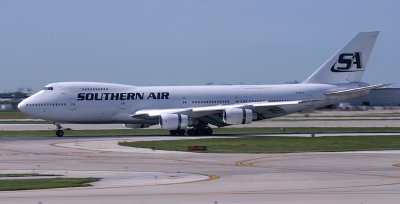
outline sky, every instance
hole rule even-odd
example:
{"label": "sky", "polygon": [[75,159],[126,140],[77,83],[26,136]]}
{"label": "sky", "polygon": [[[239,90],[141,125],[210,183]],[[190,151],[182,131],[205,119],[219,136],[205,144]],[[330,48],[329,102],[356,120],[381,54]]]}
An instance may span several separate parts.
{"label": "sky", "polygon": [[393,87],[400,87],[400,68],[398,64],[400,57],[400,1],[394,0],[351,0],[182,0],[34,0],[0,0],[0,91],[13,91],[19,88],[33,88],[36,92],[48,83],[64,81],[95,81],[139,85],[203,85],[208,83],[223,84],[276,84],[305,79],[358,32],[377,30],[381,31],[363,77],[363,81],[370,83],[394,83]]}

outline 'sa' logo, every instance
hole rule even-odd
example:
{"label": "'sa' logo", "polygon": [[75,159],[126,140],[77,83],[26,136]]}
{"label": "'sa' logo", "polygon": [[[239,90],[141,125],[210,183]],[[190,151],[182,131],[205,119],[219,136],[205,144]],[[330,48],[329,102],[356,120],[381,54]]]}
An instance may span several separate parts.
{"label": "'sa' logo", "polygon": [[363,64],[362,66],[361,54],[360,52],[357,52],[353,53],[344,53],[340,54],[337,62],[331,67],[331,71],[334,72],[352,72],[363,71],[364,69]]}

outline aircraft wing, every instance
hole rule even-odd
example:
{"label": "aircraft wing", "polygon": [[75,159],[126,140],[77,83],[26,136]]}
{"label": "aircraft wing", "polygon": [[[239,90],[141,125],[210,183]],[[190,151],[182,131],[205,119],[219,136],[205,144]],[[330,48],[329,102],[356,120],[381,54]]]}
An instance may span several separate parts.
{"label": "aircraft wing", "polygon": [[234,108],[249,109],[255,112],[262,112],[277,109],[281,109],[285,106],[296,105],[300,103],[307,102],[303,100],[299,100],[295,101],[270,102],[260,102],[242,103],[226,105],[218,105],[198,107],[187,108],[167,109],[145,109],[137,111],[129,116],[140,119],[145,119],[151,117],[157,117],[163,114],[184,114],[188,116],[193,118],[197,118],[205,116],[210,116],[214,114],[222,113],[226,109],[230,108]]}

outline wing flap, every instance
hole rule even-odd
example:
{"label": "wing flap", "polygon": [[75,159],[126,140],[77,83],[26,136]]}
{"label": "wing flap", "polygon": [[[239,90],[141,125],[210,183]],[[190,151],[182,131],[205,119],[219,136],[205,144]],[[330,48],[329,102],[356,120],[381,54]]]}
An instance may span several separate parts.
{"label": "wing flap", "polygon": [[274,108],[274,107],[278,108],[283,106],[299,104],[306,101],[298,100],[296,101],[292,101],[270,102],[258,102],[246,103],[227,105],[203,106],[205,107],[182,108],[174,109],[145,109],[137,111],[129,116],[140,119],[144,119],[150,117],[157,117],[163,114],[184,114],[188,115],[192,117],[201,117],[201,116],[213,114],[221,112],[226,109],[229,108],[253,109],[257,108],[257,109],[265,107],[266,108]]}

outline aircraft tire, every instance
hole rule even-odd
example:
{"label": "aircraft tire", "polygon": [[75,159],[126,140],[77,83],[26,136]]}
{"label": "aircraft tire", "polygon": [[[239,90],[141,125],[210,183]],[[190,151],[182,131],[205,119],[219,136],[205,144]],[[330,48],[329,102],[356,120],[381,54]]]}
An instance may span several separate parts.
{"label": "aircraft tire", "polygon": [[208,128],[205,129],[206,135],[210,136],[213,135],[213,130],[212,129],[208,127]]}
{"label": "aircraft tire", "polygon": [[177,130],[177,135],[182,136],[184,136],[186,132],[186,130],[184,129],[179,129],[181,130]]}
{"label": "aircraft tire", "polygon": [[190,136],[194,136],[195,134],[195,133],[194,129],[188,129],[187,131],[187,135]]}
{"label": "aircraft tire", "polygon": [[64,131],[62,130],[57,130],[56,132],[56,136],[59,137],[63,137],[64,135]]}

